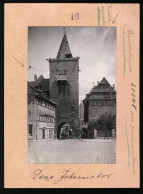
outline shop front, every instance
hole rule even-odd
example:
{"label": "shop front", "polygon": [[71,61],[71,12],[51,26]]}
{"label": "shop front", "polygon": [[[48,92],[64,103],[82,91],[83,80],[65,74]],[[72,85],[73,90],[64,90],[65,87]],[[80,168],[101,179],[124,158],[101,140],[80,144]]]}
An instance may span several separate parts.
{"label": "shop front", "polygon": [[37,136],[38,138],[36,139],[54,139],[54,132],[55,124],[54,123],[50,123],[40,122],[38,123],[39,127],[38,125],[38,131],[36,132],[38,132]]}

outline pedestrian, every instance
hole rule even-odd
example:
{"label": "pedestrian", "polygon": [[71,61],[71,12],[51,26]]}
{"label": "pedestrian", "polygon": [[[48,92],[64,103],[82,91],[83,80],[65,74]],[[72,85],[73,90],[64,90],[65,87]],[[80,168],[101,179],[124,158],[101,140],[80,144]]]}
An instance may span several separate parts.
{"label": "pedestrian", "polygon": [[62,139],[65,140],[66,133],[64,128],[62,131]]}
{"label": "pedestrian", "polygon": [[87,132],[86,133],[86,128],[84,126],[82,129],[83,133],[83,137],[85,140],[86,136]]}
{"label": "pedestrian", "polygon": [[91,128],[90,127],[89,134],[90,139],[92,139],[93,135],[93,129]]}
{"label": "pedestrian", "polygon": [[66,127],[65,133],[65,137],[68,141],[69,136],[69,132],[68,127]]}
{"label": "pedestrian", "polygon": [[72,129],[70,127],[69,132],[69,137],[72,138]]}
{"label": "pedestrian", "polygon": [[109,141],[108,132],[105,126],[105,138],[104,138],[105,140],[107,138]]}

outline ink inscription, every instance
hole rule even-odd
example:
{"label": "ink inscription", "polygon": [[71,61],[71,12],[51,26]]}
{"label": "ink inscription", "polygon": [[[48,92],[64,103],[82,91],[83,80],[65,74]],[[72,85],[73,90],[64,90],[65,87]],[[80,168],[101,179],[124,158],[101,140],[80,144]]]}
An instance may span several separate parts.
{"label": "ink inscription", "polygon": [[76,173],[71,170],[73,169],[63,170],[64,171],[60,174],[62,175],[49,175],[45,174],[43,170],[41,169],[37,169],[34,171],[33,180],[39,179],[39,180],[43,181],[43,180],[48,182],[49,181],[53,181],[54,184],[57,184],[67,180],[81,180],[79,181],[85,180],[102,179],[108,179],[116,173],[104,173],[102,172],[96,175],[95,174],[85,175],[81,175]]}

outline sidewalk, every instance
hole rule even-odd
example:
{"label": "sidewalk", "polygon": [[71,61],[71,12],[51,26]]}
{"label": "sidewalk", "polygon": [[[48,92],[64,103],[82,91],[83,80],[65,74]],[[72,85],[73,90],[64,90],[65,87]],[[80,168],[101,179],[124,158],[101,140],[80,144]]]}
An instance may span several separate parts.
{"label": "sidewalk", "polygon": [[[82,139],[78,138],[80,139],[77,138],[73,140],[78,140],[82,142],[86,142],[97,143],[115,143],[116,141],[116,139],[106,139],[102,138],[98,139]],[[30,141],[35,142],[33,141],[37,142],[50,141],[67,141],[71,139],[66,140],[68,139],[63,140],[59,139],[48,139],[34,140],[30,139],[32,140],[29,139],[28,141]]]}
{"label": "sidewalk", "polygon": [[85,142],[99,143],[115,143],[116,141],[116,139],[107,139],[101,138],[99,139],[79,139],[80,141]]}
{"label": "sidewalk", "polygon": [[54,141],[58,139],[42,139],[38,140],[32,139],[28,139],[29,143],[30,141],[34,142],[35,140],[35,142],[48,141]]}

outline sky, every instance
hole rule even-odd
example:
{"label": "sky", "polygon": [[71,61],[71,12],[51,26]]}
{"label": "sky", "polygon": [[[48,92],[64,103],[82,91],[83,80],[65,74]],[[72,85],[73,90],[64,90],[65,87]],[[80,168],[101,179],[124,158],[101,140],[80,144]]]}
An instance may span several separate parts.
{"label": "sky", "polygon": [[52,58],[56,58],[64,33],[63,27],[65,28],[67,37],[69,44],[73,57],[80,56],[79,63],[79,70],[80,68],[79,77],[79,101],[85,99],[85,95],[92,89],[93,85],[97,85],[97,81],[101,81],[104,76],[111,85],[115,84],[116,89],[116,28],[114,27],[69,27],[62,26],[60,27],[29,27],[28,32],[28,66],[33,67],[28,70],[28,81],[34,81],[34,75],[36,74],[38,78],[42,74],[45,78],[49,78],[49,63],[46,59]]}

